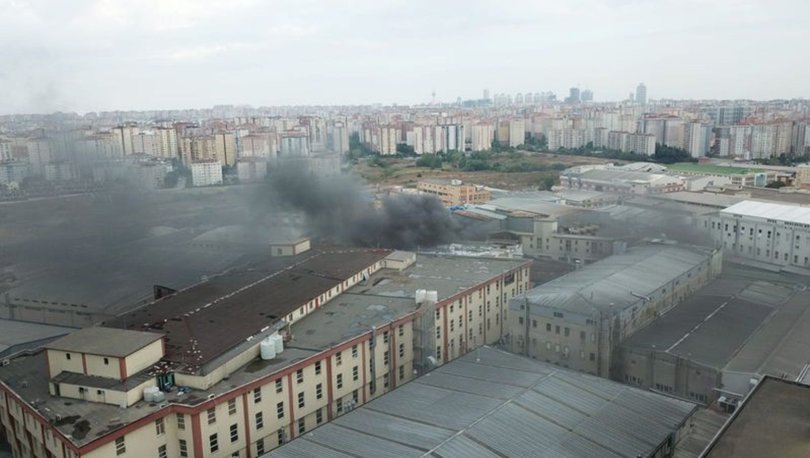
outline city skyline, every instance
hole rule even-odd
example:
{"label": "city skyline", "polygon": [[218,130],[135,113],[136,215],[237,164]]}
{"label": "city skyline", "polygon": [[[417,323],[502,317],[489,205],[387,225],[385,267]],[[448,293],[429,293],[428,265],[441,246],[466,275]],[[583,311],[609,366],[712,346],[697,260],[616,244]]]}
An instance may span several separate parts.
{"label": "city skyline", "polygon": [[424,4],[436,14],[422,15],[420,5],[356,1],[339,12],[327,3],[315,1],[285,5],[243,0],[236,2],[149,2],[134,4],[89,1],[67,4],[55,2],[2,2],[6,13],[0,21],[0,54],[12,65],[0,69],[1,114],[192,108],[223,104],[263,106],[308,105],[430,104],[434,90],[438,101],[479,98],[484,87],[495,93],[551,91],[562,96],[573,85],[594,91],[596,101],[621,101],[641,80],[650,88],[649,99],[786,99],[806,97],[807,65],[795,57],[808,54],[808,32],[795,18],[810,14],[810,4],[787,0],[767,3],[754,1],[699,2],[591,0],[562,4],[543,2],[473,2],[462,12],[449,4]]}

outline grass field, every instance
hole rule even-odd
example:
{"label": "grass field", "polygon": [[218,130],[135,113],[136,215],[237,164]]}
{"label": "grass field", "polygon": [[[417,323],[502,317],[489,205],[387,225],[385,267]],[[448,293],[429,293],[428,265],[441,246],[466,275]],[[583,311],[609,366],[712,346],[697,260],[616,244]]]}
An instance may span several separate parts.
{"label": "grass field", "polygon": [[[369,182],[385,186],[402,186],[415,188],[418,181],[423,178],[457,178],[469,183],[483,185],[501,189],[514,190],[538,189],[545,177],[552,177],[556,179],[559,175],[559,171],[552,170],[536,172],[505,172],[488,170],[467,172],[451,168],[447,163],[442,169],[433,169],[415,166],[415,159],[393,159],[384,159],[388,167],[381,167],[370,164],[362,160],[354,167],[354,171]],[[588,157],[581,157],[543,153],[529,153],[527,154],[503,154],[496,157],[492,162],[499,162],[505,165],[522,163],[551,165],[556,164],[562,164],[568,167],[580,165],[599,163],[621,163],[622,161],[610,160]]]}

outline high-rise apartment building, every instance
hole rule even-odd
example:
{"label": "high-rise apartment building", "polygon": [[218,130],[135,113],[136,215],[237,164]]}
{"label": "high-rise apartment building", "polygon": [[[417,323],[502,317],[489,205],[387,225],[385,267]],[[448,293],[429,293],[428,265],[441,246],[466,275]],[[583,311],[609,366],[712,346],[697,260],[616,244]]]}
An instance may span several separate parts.
{"label": "high-rise apartment building", "polygon": [[647,103],[647,89],[645,83],[639,83],[636,89],[635,97],[635,101],[637,105],[645,106]]}

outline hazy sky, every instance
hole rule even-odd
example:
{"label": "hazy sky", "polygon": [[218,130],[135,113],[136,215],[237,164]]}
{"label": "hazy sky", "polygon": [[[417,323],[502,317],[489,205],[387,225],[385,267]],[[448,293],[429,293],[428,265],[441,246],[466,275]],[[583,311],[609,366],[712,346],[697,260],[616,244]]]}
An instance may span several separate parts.
{"label": "hazy sky", "polygon": [[0,113],[185,108],[207,107],[216,104],[282,105],[295,104],[428,103],[435,89],[438,101],[480,97],[485,87],[493,94],[552,90],[562,97],[572,85],[593,89],[597,101],[624,99],[640,80],[646,82],[650,98],[747,98],[760,99],[810,97],[810,0],[425,0],[262,1],[258,0],[0,0]]}

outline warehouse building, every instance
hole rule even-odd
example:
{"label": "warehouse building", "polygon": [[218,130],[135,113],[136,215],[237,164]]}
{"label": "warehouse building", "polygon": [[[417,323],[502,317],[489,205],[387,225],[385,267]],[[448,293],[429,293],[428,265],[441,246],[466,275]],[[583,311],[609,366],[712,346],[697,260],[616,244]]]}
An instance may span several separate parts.
{"label": "warehouse building", "polygon": [[810,267],[810,207],[753,201],[743,201],[718,212],[705,216],[700,224],[704,231],[709,234],[714,242],[725,250],[729,257],[777,266],[786,270],[807,272]]}
{"label": "warehouse building", "polygon": [[721,270],[722,256],[719,250],[664,244],[649,244],[628,249],[626,253],[611,256],[532,289],[510,302],[506,341],[509,348],[514,352],[570,368],[605,377],[611,376],[615,362],[615,353],[620,343],[673,307],[719,274]]}
{"label": "warehouse building", "polygon": [[271,457],[335,456],[391,457],[414,456],[461,457],[493,456],[650,457],[670,456],[675,444],[690,427],[690,417],[696,409],[696,404],[659,395],[487,347],[483,347],[410,382],[405,386],[374,401],[266,455]]}
{"label": "warehouse building", "polygon": [[657,194],[682,191],[686,191],[686,183],[682,178],[659,173],[635,170],[635,167],[609,165],[590,165],[573,167],[560,172],[560,184],[563,188],[623,194]]}
{"label": "warehouse building", "polygon": [[462,210],[454,211],[454,217],[462,222],[464,226],[471,228],[469,232],[478,234],[483,233],[491,240],[504,241],[520,244],[526,255],[576,263],[590,263],[622,250],[625,244],[621,234],[615,231],[608,231],[599,225],[592,223],[601,215],[596,212],[577,206],[564,205],[546,200],[534,193],[518,194],[499,198],[482,205],[467,206]]}
{"label": "warehouse building", "polygon": [[68,335],[31,354],[11,360],[0,368],[0,424],[15,456],[83,457],[130,456],[186,457],[257,456],[391,390],[415,376],[502,337],[509,299],[529,288],[529,261],[519,260],[412,255],[384,250],[341,249],[278,257],[221,275],[104,323],[103,327],[87,328]]}
{"label": "warehouse building", "polygon": [[730,410],[750,391],[751,383],[767,375],[796,379],[810,366],[807,355],[810,347],[810,313],[807,309],[810,294],[803,285],[806,280],[744,267],[732,267],[689,298],[622,343],[616,359],[615,379],[631,384],[707,404],[719,399]]}

